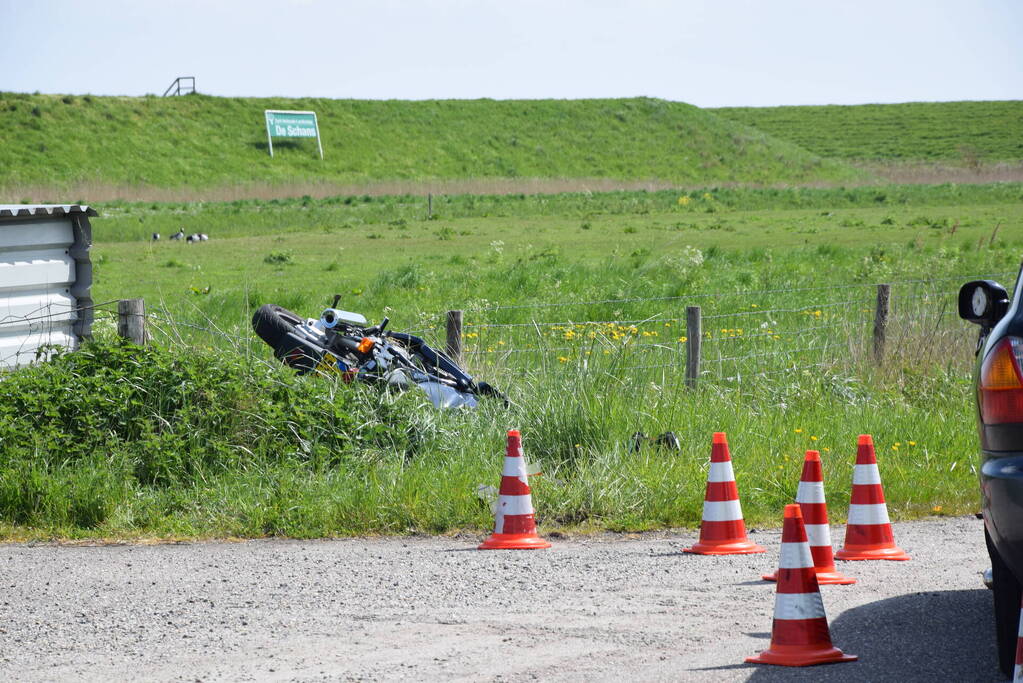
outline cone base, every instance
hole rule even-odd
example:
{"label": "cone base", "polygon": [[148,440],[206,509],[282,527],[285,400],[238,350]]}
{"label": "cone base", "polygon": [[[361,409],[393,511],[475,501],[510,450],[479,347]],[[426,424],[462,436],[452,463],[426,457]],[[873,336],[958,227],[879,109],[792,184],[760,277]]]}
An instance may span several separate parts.
{"label": "cone base", "polygon": [[880,548],[860,547],[853,546],[851,547],[844,547],[835,553],[835,559],[848,561],[871,560],[880,560],[907,561],[911,559],[909,555],[902,549],[897,546]]}
{"label": "cone base", "polygon": [[856,661],[859,658],[855,655],[848,655],[838,648],[832,647],[826,647],[816,648],[804,646],[793,646],[774,646],[754,656],[748,657],[744,660],[749,663],[766,664],[797,667],[824,664]]}
{"label": "cone base", "polygon": [[[817,571],[816,576],[819,585],[851,585],[857,583],[857,578],[848,577],[837,571]],[[777,582],[777,572],[774,573],[762,575],[762,579],[766,581]]]}
{"label": "cone base", "polygon": [[494,533],[477,548],[481,550],[500,549],[521,549],[525,550],[534,549],[543,549],[550,548],[551,544],[535,534],[502,534]]}
{"label": "cone base", "polygon": [[738,539],[738,540],[722,542],[698,542],[689,548],[683,548],[683,552],[696,554],[711,555],[748,554],[767,552],[765,548],[754,543],[747,539]]}

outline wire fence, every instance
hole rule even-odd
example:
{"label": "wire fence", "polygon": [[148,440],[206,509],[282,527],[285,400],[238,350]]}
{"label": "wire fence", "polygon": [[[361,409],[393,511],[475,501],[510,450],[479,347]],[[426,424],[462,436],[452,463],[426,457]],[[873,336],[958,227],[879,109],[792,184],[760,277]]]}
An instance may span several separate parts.
{"label": "wire fence", "polygon": [[[884,312],[876,283],[769,289],[741,292],[713,292],[674,297],[624,298],[468,308],[456,346],[462,362],[471,373],[487,379],[534,374],[555,376],[583,372],[601,372],[642,381],[649,377],[681,379],[690,374],[701,382],[732,384],[772,378],[795,372],[847,369],[863,362],[968,363],[976,330],[960,321],[956,312],[957,283],[986,276],[966,275],[950,277],[894,281]],[[184,347],[200,344],[269,357],[263,344],[249,329],[225,328],[199,310],[173,311],[163,306],[145,310],[146,334],[153,342]],[[116,300],[75,308],[45,308],[0,318],[0,329],[23,326],[37,339],[67,327],[68,320],[88,309],[100,331],[115,327],[125,317]],[[450,348],[453,341],[444,326],[445,313],[430,316],[435,323],[415,331],[436,349]],[[699,344],[693,337],[688,309],[700,304]],[[699,346],[698,368],[693,369],[692,350]],[[18,355],[18,363],[33,361]],[[1006,272],[985,277],[1005,277]]]}
{"label": "wire fence", "polygon": [[[960,321],[956,313],[957,283],[985,276],[961,276],[898,281],[890,285],[890,297],[881,315],[877,284],[834,285],[723,293],[705,293],[682,297],[626,298],[510,306],[490,306],[468,311],[462,335],[463,356],[470,369],[482,373],[520,372],[538,368],[544,372],[609,371],[616,373],[647,371],[682,374],[692,370],[686,308],[701,303],[698,379],[703,382],[739,383],[804,370],[848,369],[866,362],[968,363],[976,330]],[[619,317],[584,316],[595,309],[604,310],[608,304],[618,307]],[[562,313],[577,311],[585,314],[576,319]]]}

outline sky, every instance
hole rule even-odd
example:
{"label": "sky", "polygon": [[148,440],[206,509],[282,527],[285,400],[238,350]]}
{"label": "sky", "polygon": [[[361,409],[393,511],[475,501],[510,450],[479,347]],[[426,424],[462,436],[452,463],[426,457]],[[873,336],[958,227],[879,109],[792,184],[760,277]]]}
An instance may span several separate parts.
{"label": "sky", "polygon": [[648,96],[692,103],[700,107],[1007,99],[1023,99],[1023,0],[621,0],[365,0],[0,0],[0,91],[114,95],[161,94],[177,76],[195,76],[198,91],[217,96],[273,96],[375,99],[514,99]]}

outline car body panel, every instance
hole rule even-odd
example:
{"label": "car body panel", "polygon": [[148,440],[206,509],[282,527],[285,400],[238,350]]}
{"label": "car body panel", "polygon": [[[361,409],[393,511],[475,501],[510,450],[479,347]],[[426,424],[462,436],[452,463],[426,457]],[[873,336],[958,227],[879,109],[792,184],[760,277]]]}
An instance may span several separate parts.
{"label": "car body panel", "polygon": [[[986,528],[999,553],[1019,581],[1023,582],[1023,424],[984,425],[981,419],[978,389],[975,395],[981,451],[980,483],[982,498],[982,512]],[[1023,338],[1023,287],[1020,279],[1023,273],[1021,269],[1007,310],[1004,315],[981,340],[975,370],[975,388],[980,385],[980,371],[983,361],[1006,335]]]}
{"label": "car body panel", "polygon": [[980,473],[984,521],[990,535],[1000,555],[1018,579],[1023,579],[1023,453],[985,453]]}

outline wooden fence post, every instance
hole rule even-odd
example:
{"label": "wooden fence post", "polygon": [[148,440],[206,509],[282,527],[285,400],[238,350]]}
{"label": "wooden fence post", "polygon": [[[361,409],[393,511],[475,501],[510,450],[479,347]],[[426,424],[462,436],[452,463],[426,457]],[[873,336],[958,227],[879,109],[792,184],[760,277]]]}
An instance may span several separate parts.
{"label": "wooden fence post", "polygon": [[883,361],[885,348],[887,326],[890,308],[890,302],[891,284],[879,284],[877,287],[877,294],[873,333],[873,349],[875,361],[879,364]]}
{"label": "wooden fence post", "polygon": [[701,347],[702,337],[702,327],[701,308],[697,306],[689,306],[686,310],[687,339],[686,344],[687,351],[685,383],[688,389],[695,388],[700,374]]}
{"label": "wooden fence post", "polygon": [[145,345],[147,338],[145,320],[144,300],[142,298],[118,300],[118,320],[117,331],[119,336],[141,346]]}
{"label": "wooden fence post", "polygon": [[460,310],[448,310],[446,316],[446,345],[445,354],[457,364],[461,364],[462,360],[462,344],[463,312]]}
{"label": "wooden fence post", "polygon": [[432,219],[432,193],[428,193],[428,219]]}

